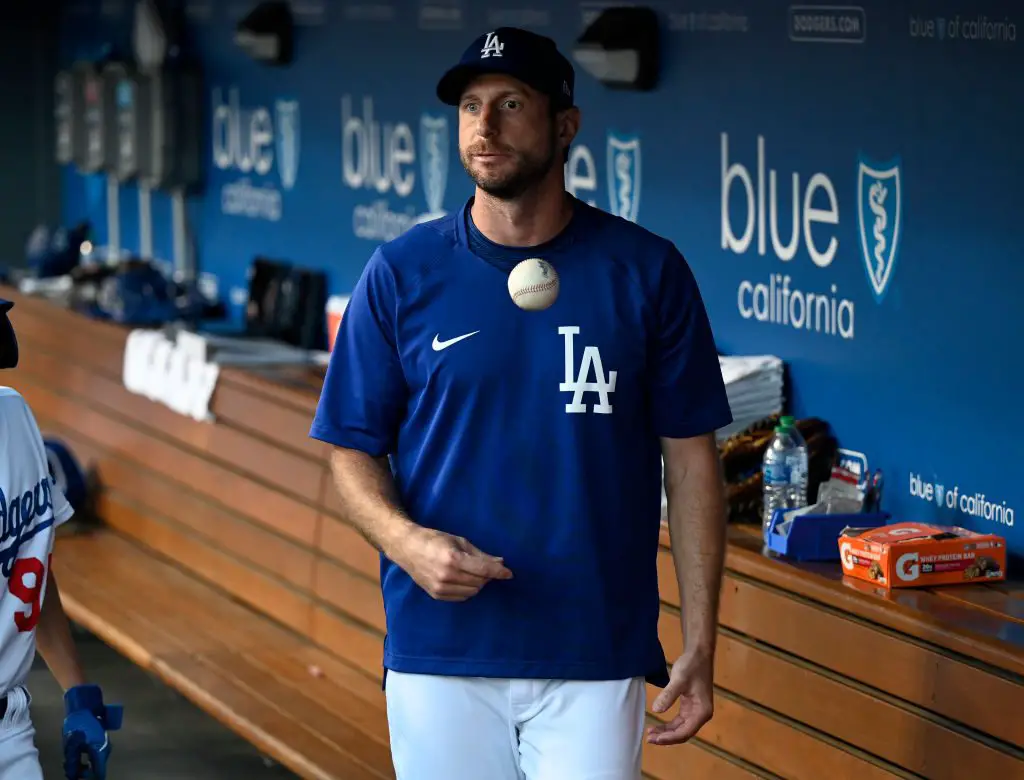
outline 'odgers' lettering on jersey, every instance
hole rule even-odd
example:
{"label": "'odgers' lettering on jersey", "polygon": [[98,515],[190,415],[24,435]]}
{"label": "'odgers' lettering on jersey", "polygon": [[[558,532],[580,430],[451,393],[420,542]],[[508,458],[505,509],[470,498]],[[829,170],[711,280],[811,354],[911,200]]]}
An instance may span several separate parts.
{"label": "'odgers' lettering on jersey", "polygon": [[[611,414],[613,410],[609,396],[615,389],[617,371],[609,371],[606,377],[599,349],[595,346],[585,346],[578,373],[574,375],[575,367],[574,336],[580,333],[579,326],[563,326],[558,329],[564,339],[565,349],[565,377],[559,388],[561,392],[573,392],[573,398],[566,406],[566,413],[586,413],[588,409],[582,398],[585,392],[594,392],[598,394],[598,402],[593,404],[591,410],[599,414]],[[589,381],[593,371],[595,381]]]}
{"label": "'odgers' lettering on jersey", "polygon": [[[5,578],[9,578],[22,543],[30,539],[53,524],[51,484],[50,477],[46,476],[31,489],[26,491],[20,496],[13,496],[9,505],[4,491],[0,488],[0,545],[5,545],[0,552],[0,570]],[[34,522],[45,517],[46,521]],[[13,543],[6,544],[13,539]]]}

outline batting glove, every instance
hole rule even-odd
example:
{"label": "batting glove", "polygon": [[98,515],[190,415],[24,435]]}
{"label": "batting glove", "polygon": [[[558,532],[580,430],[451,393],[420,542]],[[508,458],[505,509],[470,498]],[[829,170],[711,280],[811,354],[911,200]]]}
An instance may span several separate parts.
{"label": "batting glove", "polygon": [[97,685],[89,684],[71,687],[64,695],[66,715],[63,726],[64,767],[67,780],[105,780],[107,763],[111,748],[107,733],[118,729],[122,726],[123,709],[122,705],[104,705],[101,689]]}

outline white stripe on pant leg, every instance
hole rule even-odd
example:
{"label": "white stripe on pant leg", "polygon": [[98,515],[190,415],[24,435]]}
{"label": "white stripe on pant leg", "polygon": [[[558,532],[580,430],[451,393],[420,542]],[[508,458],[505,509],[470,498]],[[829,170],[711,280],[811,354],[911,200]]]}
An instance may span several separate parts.
{"label": "white stripe on pant leg", "polygon": [[641,678],[607,681],[551,681],[539,695],[536,708],[520,726],[520,764],[526,780],[638,780],[641,775],[641,755],[646,699],[645,681]]}
{"label": "white stripe on pant leg", "polygon": [[505,680],[397,673],[389,670],[386,679],[386,697],[392,757],[398,780],[521,780],[517,763],[514,726],[509,709],[509,681]]}

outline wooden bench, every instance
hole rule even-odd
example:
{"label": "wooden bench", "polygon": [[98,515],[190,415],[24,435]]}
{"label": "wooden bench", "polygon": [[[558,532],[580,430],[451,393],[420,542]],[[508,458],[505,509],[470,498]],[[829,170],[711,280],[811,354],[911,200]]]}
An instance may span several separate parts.
{"label": "wooden bench", "polygon": [[[1,289],[18,304],[11,313],[23,345],[23,364],[6,379],[28,398],[45,432],[64,438],[83,461],[96,468],[104,488],[97,506],[105,524],[60,539],[55,561],[71,616],[304,778],[393,778],[380,677],[384,625],[376,553],[340,516],[327,467],[327,447],[306,437],[316,400],[318,378],[293,370],[264,375],[225,369],[212,403],[216,423],[198,423],[124,390],[120,379],[125,330]],[[733,527],[723,590],[715,717],[689,745],[644,750],[644,774],[657,780],[757,778],[905,778],[1024,777],[1024,586],[1007,584],[881,594],[841,579],[836,566],[798,566],[765,557],[749,529]],[[662,638],[670,658],[680,652],[679,596],[666,534],[659,561],[663,606]]]}

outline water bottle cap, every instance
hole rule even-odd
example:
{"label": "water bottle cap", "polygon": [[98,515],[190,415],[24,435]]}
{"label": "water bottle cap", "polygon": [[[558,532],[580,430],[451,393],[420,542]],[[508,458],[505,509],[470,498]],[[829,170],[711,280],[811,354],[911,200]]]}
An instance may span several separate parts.
{"label": "water bottle cap", "polygon": [[795,418],[792,416],[782,416],[779,420],[779,424],[776,426],[775,431],[780,433],[784,433],[792,430],[795,426]]}

